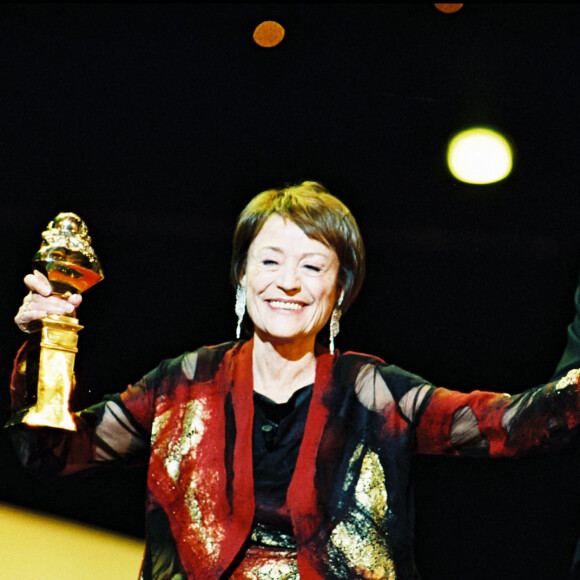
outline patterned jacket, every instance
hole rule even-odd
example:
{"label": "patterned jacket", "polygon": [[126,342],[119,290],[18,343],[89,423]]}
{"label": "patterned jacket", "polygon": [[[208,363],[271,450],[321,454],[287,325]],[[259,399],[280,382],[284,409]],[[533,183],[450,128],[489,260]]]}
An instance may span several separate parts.
{"label": "patterned jacket", "polygon": [[[293,537],[262,529],[254,519],[255,508],[252,463],[253,386],[252,375],[252,340],[202,348],[164,362],[129,389],[77,414],[77,432],[40,432],[18,425],[12,431],[21,460],[30,467],[65,473],[111,461],[129,463],[148,462],[148,514],[146,549],[141,575],[142,580],[243,578],[364,579],[416,579],[413,555],[410,467],[413,454],[517,456],[567,441],[579,423],[578,370],[573,370],[556,383],[540,386],[515,396],[479,390],[466,394],[435,387],[421,378],[368,354],[318,352],[316,377],[301,447],[287,496],[287,506],[294,533]],[[13,376],[13,398],[15,411],[26,404],[18,361]],[[254,560],[243,557],[250,544]]]}

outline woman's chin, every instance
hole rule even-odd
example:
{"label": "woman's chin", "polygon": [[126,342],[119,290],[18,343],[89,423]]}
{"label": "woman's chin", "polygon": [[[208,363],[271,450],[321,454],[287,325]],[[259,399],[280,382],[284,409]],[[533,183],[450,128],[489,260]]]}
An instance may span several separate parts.
{"label": "woman's chin", "polygon": [[313,344],[316,336],[315,334],[302,332],[297,331],[285,328],[286,329],[268,329],[268,331],[256,329],[256,333],[262,342],[268,342],[277,345],[288,345]]}

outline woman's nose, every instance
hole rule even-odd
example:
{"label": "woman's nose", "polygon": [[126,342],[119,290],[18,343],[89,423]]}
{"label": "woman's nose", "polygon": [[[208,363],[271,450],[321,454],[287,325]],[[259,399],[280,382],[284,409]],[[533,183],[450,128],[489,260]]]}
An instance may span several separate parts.
{"label": "woman's nose", "polygon": [[295,292],[300,290],[300,281],[297,269],[290,265],[284,265],[279,271],[277,281],[277,285],[286,292]]}

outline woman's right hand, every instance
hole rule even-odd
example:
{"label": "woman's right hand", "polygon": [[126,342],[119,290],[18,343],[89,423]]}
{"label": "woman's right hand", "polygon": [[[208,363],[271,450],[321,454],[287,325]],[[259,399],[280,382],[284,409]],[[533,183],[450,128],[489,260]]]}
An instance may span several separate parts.
{"label": "woman's right hand", "polygon": [[14,320],[20,329],[25,332],[29,332],[29,325],[34,321],[39,320],[50,314],[68,315],[72,314],[82,301],[81,294],[74,294],[65,299],[51,295],[52,289],[48,279],[41,273],[35,270],[33,274],[29,274],[24,278],[24,282],[29,290],[28,294],[24,299],[22,304]]}

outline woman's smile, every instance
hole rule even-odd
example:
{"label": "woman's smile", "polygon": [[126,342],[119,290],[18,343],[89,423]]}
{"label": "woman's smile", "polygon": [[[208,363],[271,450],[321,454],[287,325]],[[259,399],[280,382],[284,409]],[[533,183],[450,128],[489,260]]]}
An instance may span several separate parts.
{"label": "woman's smile", "polygon": [[276,310],[291,311],[299,311],[303,310],[306,306],[305,304],[298,302],[289,301],[281,300],[265,300],[272,308]]}

